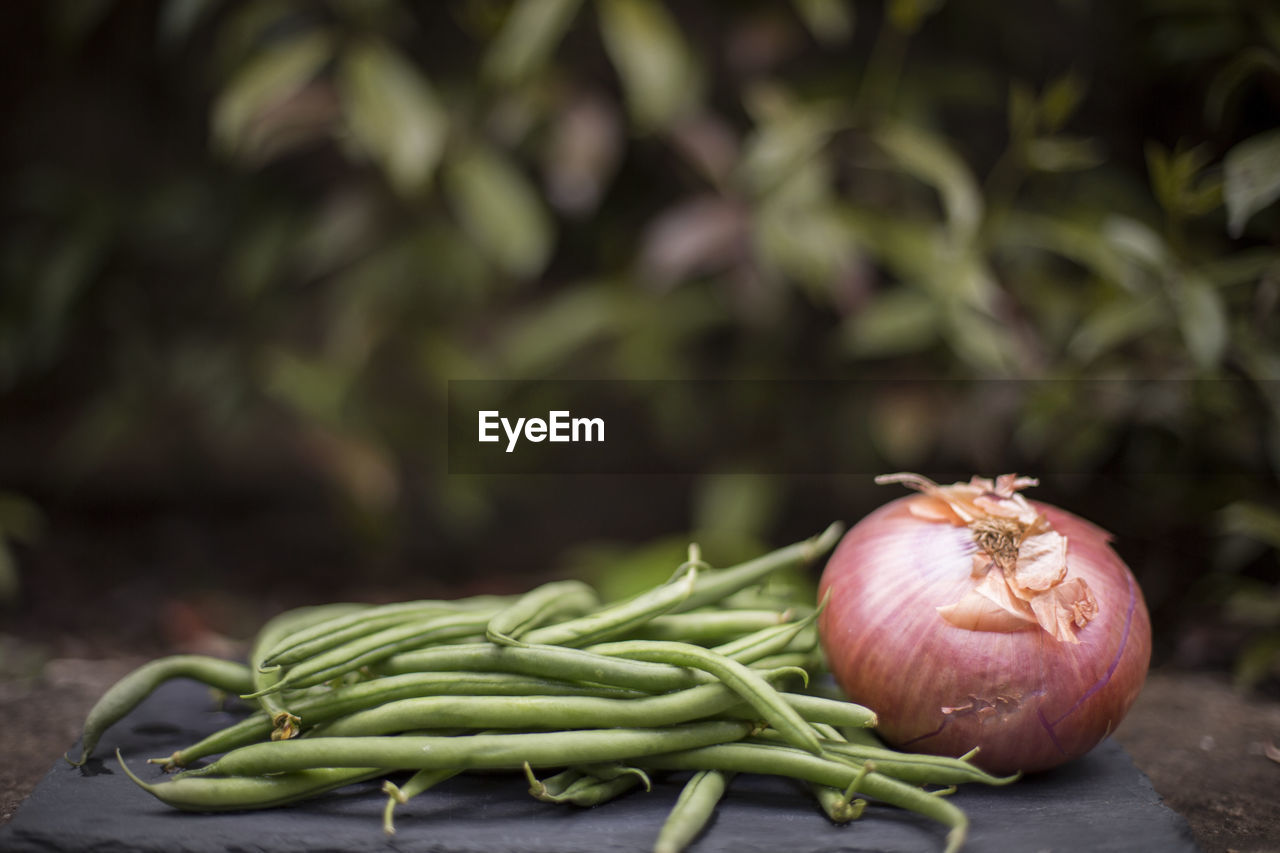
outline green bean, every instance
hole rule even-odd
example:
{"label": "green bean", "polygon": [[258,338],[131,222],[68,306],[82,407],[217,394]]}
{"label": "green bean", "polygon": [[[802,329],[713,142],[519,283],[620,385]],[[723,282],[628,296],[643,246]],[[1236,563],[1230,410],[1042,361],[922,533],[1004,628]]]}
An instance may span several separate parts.
{"label": "green bean", "polygon": [[785,699],[802,717],[816,724],[822,723],[853,728],[871,728],[878,724],[877,714],[865,707],[851,702],[834,700],[802,694],[785,693]]}
{"label": "green bean", "polygon": [[[325,691],[301,698],[293,704],[293,709],[312,726],[375,706],[403,699],[433,695],[484,695],[517,696],[530,694],[584,696],[618,699],[647,695],[619,688],[591,687],[556,680],[502,673],[430,672],[385,677]],[[264,711],[248,717],[164,758],[149,759],[169,769],[185,766],[199,759],[262,740],[272,735],[274,722]]]}
{"label": "green bean", "polygon": [[597,777],[591,774],[571,771],[575,777],[569,784],[561,786],[556,790],[537,779],[531,766],[526,762],[523,769],[530,784],[529,793],[541,801],[560,804],[571,804],[584,807],[599,805],[633,789],[644,782],[647,786],[648,778],[641,770],[634,774],[619,774],[607,779]]}
{"label": "green bean", "polygon": [[541,799],[543,795],[555,796],[564,792],[575,782],[589,774],[585,770],[575,767],[568,768],[544,780],[537,780],[536,776],[532,776],[533,770],[526,761],[524,765],[526,776],[531,782],[529,793],[536,798]]}
{"label": "green bean", "polygon": [[660,831],[653,849],[654,853],[679,853],[693,841],[709,822],[733,774],[715,770],[701,770],[686,783]]}
{"label": "green bean", "polygon": [[297,733],[298,718],[284,709],[278,699],[266,691],[281,680],[280,667],[264,668],[263,661],[265,654],[274,646],[297,631],[328,621],[336,616],[348,616],[367,609],[365,605],[346,603],[338,603],[292,609],[276,615],[262,627],[254,641],[249,660],[252,671],[252,692],[264,698],[259,698],[258,703],[264,712],[271,716],[282,737],[290,737]]}
{"label": "green bean", "polygon": [[794,617],[794,609],[781,610],[751,609],[747,610],[699,611],[657,616],[645,624],[637,627],[632,635],[633,639],[668,640],[695,643],[701,645],[712,645],[726,642],[762,629],[791,622]]}
{"label": "green bean", "polygon": [[648,775],[643,769],[619,762],[597,762],[597,763],[577,765],[575,769],[586,775],[590,775],[602,780],[609,780],[628,775],[637,777],[643,784],[646,790],[651,790],[651,781]]}
{"label": "green bean", "polygon": [[582,617],[531,631],[525,637],[527,644],[556,645],[579,647],[621,635],[676,607],[686,600],[695,587],[698,576],[697,568],[691,568],[673,581],[622,602],[601,609]]}
{"label": "green bean", "polygon": [[[612,699],[571,696],[437,696],[405,699],[387,703],[348,715],[331,723],[324,734],[328,737],[351,736],[363,737],[397,733],[426,726],[470,726],[480,728],[533,729],[656,728],[713,716],[741,703],[741,698],[732,690],[720,684],[707,684],[674,693],[631,699]],[[763,674],[764,684],[787,675],[786,670]]]}
{"label": "green bean", "polygon": [[[839,734],[844,741],[865,746],[885,748],[885,744],[880,739],[870,728],[846,727],[839,727]],[[838,741],[840,738],[831,738]]]}
{"label": "green bean", "polygon": [[117,750],[116,756],[124,772],[131,780],[166,804],[185,811],[211,812],[269,808],[294,802],[383,774],[385,770],[367,767],[345,768],[315,768],[268,776],[223,778],[219,777],[178,779],[158,784],[145,782],[133,773]]}
{"label": "green bean", "polygon": [[701,574],[692,593],[670,612],[677,613],[685,612],[717,602],[729,595],[759,582],[774,572],[811,563],[832,548],[843,534],[843,525],[837,522],[830,525],[823,533],[731,568]]}
{"label": "green bean", "polygon": [[701,647],[688,644],[658,641],[625,641],[595,648],[596,653],[697,668],[713,675],[749,703],[791,743],[817,754],[822,751],[817,736],[804,719],[758,673],[738,662]]}
{"label": "green bean", "polygon": [[396,654],[428,643],[464,638],[482,631],[492,615],[491,611],[472,612],[472,611],[444,615],[384,629],[363,637],[350,641],[288,669],[285,675],[268,688],[244,698],[256,698],[290,687],[301,688],[319,684]]}
{"label": "green bean", "polygon": [[456,612],[438,607],[423,608],[401,613],[391,613],[379,616],[367,616],[340,629],[328,631],[319,636],[308,639],[301,639],[296,635],[277,645],[276,650],[264,655],[261,667],[289,667],[317,656],[341,645],[388,628],[418,621],[445,613]]}
{"label": "green bean", "polygon": [[485,634],[488,641],[504,645],[523,645],[518,637],[551,621],[566,616],[579,616],[599,607],[600,602],[595,590],[581,581],[568,580],[543,584],[523,596],[511,605],[495,614],[486,626]]}
{"label": "green bean", "polygon": [[383,820],[384,834],[394,835],[394,810],[396,806],[407,803],[410,799],[459,774],[462,771],[452,768],[432,769],[418,771],[402,786],[397,787],[389,781],[384,781],[382,790],[389,795],[384,807]]}
{"label": "green bean", "polygon": [[816,632],[798,644],[800,648],[793,648],[793,643],[813,626],[822,608],[820,608],[801,620],[793,623],[770,626],[715,647],[713,651],[744,664],[749,664],[769,656],[790,651],[806,651],[814,647],[817,642]]}
{"label": "green bean", "polygon": [[[835,725],[825,722],[821,722],[810,719],[815,731],[824,739],[840,742],[847,742],[847,738],[837,729]],[[869,725],[873,726],[877,724],[874,719],[874,712],[867,711],[873,715],[873,720]]]}
{"label": "green bean", "polygon": [[[838,824],[843,824],[859,819],[862,815],[867,804],[865,799],[854,799],[845,791],[812,782],[805,782],[830,820]],[[840,742],[848,741],[834,725],[810,720],[814,728],[824,739]],[[871,764],[865,761],[862,766],[866,768]]]}
{"label": "green bean", "polygon": [[517,769],[527,760],[532,766],[555,766],[583,762],[610,761],[742,739],[753,728],[750,723],[726,721],[692,723],[660,729],[611,729],[448,737],[414,736],[342,738],[323,737],[266,742],[238,748],[200,769],[184,771],[175,778],[210,776],[253,776],[319,767],[391,767],[399,769]]}
{"label": "green bean", "polygon": [[503,647],[486,643],[434,647],[396,655],[378,664],[378,671],[388,674],[460,670],[525,674],[595,684],[615,686],[651,692],[663,692],[682,689],[714,681],[713,676],[679,666],[627,660],[559,646]]}
{"label": "green bean", "polygon": [[76,766],[81,766],[87,761],[105,731],[134,709],[161,684],[171,679],[188,678],[233,694],[245,693],[253,683],[250,671],[245,665],[212,657],[197,655],[175,655],[151,661],[135,669],[111,686],[91,709],[84,724],[81,738],[82,752],[78,761],[65,756],[66,760]]}
{"label": "green bean", "polygon": [[437,613],[495,609],[507,604],[507,597],[482,595],[456,600],[419,600],[380,605],[355,605],[359,610],[348,614],[336,616],[289,633],[270,648],[264,649],[264,663],[287,665],[306,659],[350,640],[390,626],[416,620]]}
{"label": "green bean", "polygon": [[[388,780],[384,781],[382,790],[389,795],[384,807],[383,822],[384,834],[395,835],[394,820],[394,811],[396,806],[405,804],[412,798],[449,779],[460,774],[461,770],[456,768],[442,768],[440,769],[427,769],[416,771],[403,786],[396,786]],[[500,732],[486,731],[481,734],[496,734]]]}
{"label": "green bean", "polygon": [[713,769],[736,772],[753,772],[792,777],[846,790],[855,781],[857,793],[909,810],[948,826],[946,853],[956,853],[964,843],[969,821],[964,813],[944,798],[935,797],[910,784],[873,772],[786,746],[742,743],[709,746],[643,758],[636,763],[651,769],[680,770],[700,770]]}
{"label": "green bean", "polygon": [[[976,782],[994,786],[1008,785],[1020,778],[1019,774],[997,777],[982,770],[962,759],[909,753],[845,742],[825,740],[821,742],[826,756],[834,760],[845,760],[861,763],[873,762],[881,773],[916,785],[933,784],[946,785]],[[777,743],[781,739],[779,735],[765,731],[757,736],[758,740]]]}
{"label": "green bean", "polygon": [[805,652],[786,652],[765,657],[750,663],[752,669],[772,669],[782,667],[794,667],[810,672],[820,672],[826,670],[825,658],[823,657],[821,647]]}
{"label": "green bean", "polygon": [[[812,782],[805,782],[830,820],[838,824],[843,824],[859,819],[862,815],[867,804],[865,799],[853,799],[847,792]],[[840,742],[847,742],[847,738],[833,725],[811,720],[815,730],[825,739]],[[863,762],[863,768],[869,767],[870,762]]]}
{"label": "green bean", "polygon": [[647,773],[642,769],[618,762],[601,762],[574,766],[534,784],[536,777],[532,776],[532,768],[525,764],[526,777],[531,780],[530,794],[542,800],[545,796],[557,797],[569,790],[572,785],[585,777],[593,777],[598,780],[613,780],[623,776],[632,776],[645,786],[646,791],[651,790],[651,781]]}
{"label": "green bean", "polygon": [[859,819],[862,815],[867,804],[865,799],[852,799],[842,790],[812,782],[806,782],[811,791],[830,820],[839,824],[847,823]]}

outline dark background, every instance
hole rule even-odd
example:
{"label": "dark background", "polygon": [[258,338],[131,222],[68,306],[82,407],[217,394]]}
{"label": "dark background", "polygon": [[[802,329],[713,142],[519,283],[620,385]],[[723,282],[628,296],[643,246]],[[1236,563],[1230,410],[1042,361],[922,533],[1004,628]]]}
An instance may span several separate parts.
{"label": "dark background", "polygon": [[[659,0],[409,2],[18,0],[0,11],[0,638],[4,678],[36,685],[58,659],[235,648],[280,608],[343,598],[378,600],[520,590],[552,576],[583,575],[615,594],[665,576],[692,536],[718,564],[855,520],[898,493],[870,485],[873,472],[914,469],[946,480],[1012,469],[1042,478],[1034,494],[1106,526],[1141,583],[1154,617],[1157,666],[1211,671],[1264,702],[1280,694],[1280,207],[1280,10],[1265,0],[1011,3],[924,0],[664,3]],[[742,396],[711,400],[689,394],[646,410],[675,464],[637,458],[630,474],[449,474],[448,382],[479,380],[736,380]],[[794,424],[792,381],[865,382],[855,430],[839,400],[804,399],[803,421],[832,445],[832,470],[788,469],[769,416]],[[692,422],[745,410],[754,418],[730,457],[689,451]],[[1134,393],[1097,397],[1095,381],[1124,382]]]}

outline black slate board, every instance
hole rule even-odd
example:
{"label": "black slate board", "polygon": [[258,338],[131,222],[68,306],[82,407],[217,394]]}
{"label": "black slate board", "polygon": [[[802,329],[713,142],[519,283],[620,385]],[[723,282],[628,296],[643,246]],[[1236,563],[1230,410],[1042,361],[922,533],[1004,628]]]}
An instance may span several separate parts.
{"label": "black slate board", "polygon": [[[258,812],[195,814],[173,811],[127,780],[111,754],[118,745],[134,770],[147,779],[163,776],[144,759],[167,754],[238,718],[230,712],[210,710],[207,690],[190,682],[172,682],[163,687],[105,735],[96,758],[83,770],[58,762],[0,834],[0,851],[59,851],[203,853],[214,851],[432,851],[436,853],[603,853],[648,850],[680,789],[680,776],[655,781],[653,792],[637,791],[592,810],[545,804],[528,797],[525,780],[513,775],[466,775],[451,780],[398,808],[394,838],[381,832],[381,813],[385,798],[375,781],[352,786],[300,805]],[[971,817],[966,853],[1038,851],[1196,851],[1186,821],[1163,805],[1147,779],[1116,743],[1108,741],[1080,760],[1005,788],[962,787],[952,800]],[[884,806],[870,806],[860,821],[841,827],[828,822],[803,786],[790,780],[748,775],[736,777],[712,824],[690,848],[690,853],[751,853],[839,851],[942,851],[945,828],[912,814]]]}

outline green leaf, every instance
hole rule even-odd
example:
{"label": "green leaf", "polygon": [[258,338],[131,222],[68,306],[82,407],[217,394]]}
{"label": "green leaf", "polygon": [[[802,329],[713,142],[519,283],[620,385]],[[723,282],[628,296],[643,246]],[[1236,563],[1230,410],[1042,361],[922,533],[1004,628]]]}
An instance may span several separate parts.
{"label": "green leaf", "polygon": [[939,10],[944,4],[944,0],[889,0],[887,12],[888,19],[894,28],[905,34],[911,34],[917,31],[923,24],[925,20]]}
{"label": "green leaf", "polygon": [[406,197],[418,194],[428,186],[443,154],[448,135],[448,116],[429,82],[406,60],[384,44],[368,41],[353,46],[343,54],[339,76],[339,89],[347,122],[356,141],[380,167],[395,190]]}
{"label": "green leaf", "polygon": [[1213,367],[1220,362],[1228,340],[1228,327],[1226,310],[1220,296],[1210,283],[1198,277],[1185,277],[1177,283],[1174,293],[1174,300],[1182,335],[1193,361],[1202,369]]}
{"label": "green leaf", "polygon": [[755,220],[755,243],[762,261],[798,280],[821,286],[837,279],[848,270],[856,255],[853,232],[832,205],[820,204],[798,205],[776,204],[758,205]]}
{"label": "green leaf", "polygon": [[709,474],[699,481],[694,499],[693,515],[694,528],[698,535],[714,542],[756,541],[766,532],[778,509],[780,487],[775,478],[763,475],[743,474]]}
{"label": "green leaf", "polygon": [[820,43],[831,45],[846,42],[853,34],[855,22],[855,9],[843,0],[792,0],[797,12],[809,30]]}
{"label": "green leaf", "polygon": [[1248,537],[1280,550],[1280,511],[1272,507],[1249,501],[1239,501],[1228,505],[1221,510],[1219,517],[1219,525],[1222,532]]}
{"label": "green leaf", "polygon": [[1054,253],[1081,265],[1106,282],[1122,285],[1126,282],[1128,265],[1125,259],[1099,229],[1092,222],[1079,222],[1066,218],[1049,217],[1027,212],[1013,218],[1000,230],[998,237],[1000,244],[1016,248],[1031,247]]}
{"label": "green leaf", "polygon": [[1008,102],[1008,118],[1010,138],[1015,141],[1027,139],[1033,136],[1039,123],[1040,106],[1032,89],[1025,83],[1015,80],[1010,86]]}
{"label": "green leaf", "polygon": [[511,275],[522,278],[533,278],[545,268],[553,248],[554,228],[535,188],[519,169],[497,150],[485,145],[472,145],[445,170],[445,185],[452,206],[463,229],[499,268]]}
{"label": "green leaf", "polygon": [[1013,368],[1017,361],[1017,345],[1008,328],[994,318],[958,301],[947,306],[949,310],[944,314],[943,335],[957,356],[974,370],[983,374],[990,373],[1005,374]]}
{"label": "green leaf", "polygon": [[11,540],[29,543],[36,541],[42,534],[46,526],[46,519],[37,505],[29,499],[17,493],[0,491],[0,536]]}
{"label": "green leaf", "polygon": [[1275,249],[1259,248],[1230,254],[1198,267],[1199,273],[1218,287],[1242,284],[1255,284],[1269,272],[1280,275],[1280,252]]}
{"label": "green leaf", "polygon": [[1272,130],[1252,137],[1238,144],[1227,153],[1224,159],[1224,194],[1228,215],[1228,229],[1232,237],[1237,238],[1242,235],[1246,224],[1252,216],[1280,198],[1280,130]]}
{"label": "green leaf", "polygon": [[488,78],[505,85],[514,84],[530,76],[547,61],[571,24],[581,5],[581,0],[518,0],[507,16],[500,30],[487,49],[483,60],[482,73]]}
{"label": "green leaf", "polygon": [[218,96],[213,106],[211,125],[214,144],[224,153],[235,154],[241,150],[252,122],[265,110],[294,94],[307,84],[332,57],[332,40],[326,32],[304,32],[277,43],[262,51],[239,70]]}
{"label": "green leaf", "polygon": [[1079,362],[1086,364],[1144,334],[1165,325],[1166,312],[1155,297],[1148,297],[1140,300],[1122,299],[1108,303],[1088,316],[1077,332],[1067,344],[1067,351]]}
{"label": "green leaf", "polygon": [[780,188],[817,159],[842,122],[841,118],[826,105],[789,105],[781,110],[781,115],[771,116],[757,126],[745,142],[743,153],[737,165],[737,177],[755,196],[763,196]]}
{"label": "green leaf", "polygon": [[969,245],[975,236],[983,218],[983,199],[972,173],[959,155],[943,140],[917,128],[901,124],[883,126],[873,134],[877,142],[904,172],[935,188],[939,192],[951,233],[958,245]]}
{"label": "green leaf", "polygon": [[1079,76],[1073,72],[1068,72],[1050,83],[1041,96],[1039,106],[1039,114],[1042,129],[1050,133],[1055,133],[1061,129],[1074,114],[1085,95],[1085,86]]}
{"label": "green leaf", "polygon": [[1196,179],[1200,172],[1209,163],[1209,156],[1204,145],[1185,150],[1167,151],[1157,143],[1147,142],[1146,153],[1152,186],[1157,199],[1166,211],[1181,216],[1196,216],[1205,214],[1215,209],[1221,204],[1222,196],[1221,184],[1213,179]]}
{"label": "green leaf", "polygon": [[920,291],[898,286],[877,295],[849,319],[842,333],[846,349],[856,357],[882,357],[918,352],[926,349],[936,341],[939,322],[939,305],[936,299]]}
{"label": "green leaf", "polygon": [[1280,79],[1280,56],[1262,47],[1252,46],[1241,51],[1215,75],[1209,86],[1205,98],[1205,116],[1212,125],[1221,126],[1226,116],[1228,108],[1245,82],[1256,74],[1269,72]]}
{"label": "green leaf", "polygon": [[675,21],[661,4],[652,0],[599,0],[598,7],[601,32],[605,47],[620,77],[633,120],[641,130],[660,129],[691,112],[700,99],[703,85],[702,74]]}
{"label": "green leaf", "polygon": [[616,329],[631,307],[625,293],[606,285],[581,283],[541,302],[537,307],[517,316],[503,331],[501,338],[501,365],[510,375],[523,376],[543,375],[559,367],[592,343],[607,336]]}
{"label": "green leaf", "polygon": [[938,258],[940,254],[954,255],[954,250],[944,245],[940,248],[939,243],[946,243],[936,224],[889,215],[878,209],[849,208],[845,212],[845,219],[860,248],[867,252],[888,268],[896,278],[905,281],[926,283],[930,281],[939,265]]}
{"label": "green leaf", "polygon": [[353,378],[343,366],[326,362],[285,349],[280,349],[270,354],[267,364],[266,388],[268,393],[312,421],[334,425],[342,422],[344,405],[350,394]]}
{"label": "green leaf", "polygon": [[1102,235],[1109,245],[1120,255],[1144,268],[1150,272],[1163,273],[1172,267],[1173,259],[1170,250],[1160,235],[1146,224],[1128,217],[1117,215],[1107,218],[1102,227]]}
{"label": "green leaf", "polygon": [[1106,161],[1099,142],[1092,139],[1062,136],[1054,136],[1035,139],[1028,143],[1026,151],[1027,164],[1034,169],[1045,172],[1063,172],[1084,170],[1094,168]]}

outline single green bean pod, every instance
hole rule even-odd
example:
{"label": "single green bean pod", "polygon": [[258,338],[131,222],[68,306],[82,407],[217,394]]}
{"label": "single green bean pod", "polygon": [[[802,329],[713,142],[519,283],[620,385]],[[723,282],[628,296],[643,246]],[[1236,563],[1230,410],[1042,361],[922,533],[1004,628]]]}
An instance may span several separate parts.
{"label": "single green bean pod", "polygon": [[734,774],[717,770],[701,770],[686,783],[675,805],[662,826],[653,849],[654,853],[681,853],[707,825]]}
{"label": "single green bean pod", "polygon": [[153,660],[137,668],[116,682],[95,704],[86,718],[81,739],[83,752],[77,761],[66,756],[67,761],[79,767],[87,761],[104,732],[135,708],[161,684],[172,679],[188,678],[232,694],[245,693],[252,685],[252,676],[249,668],[242,664],[200,655],[176,655]]}

